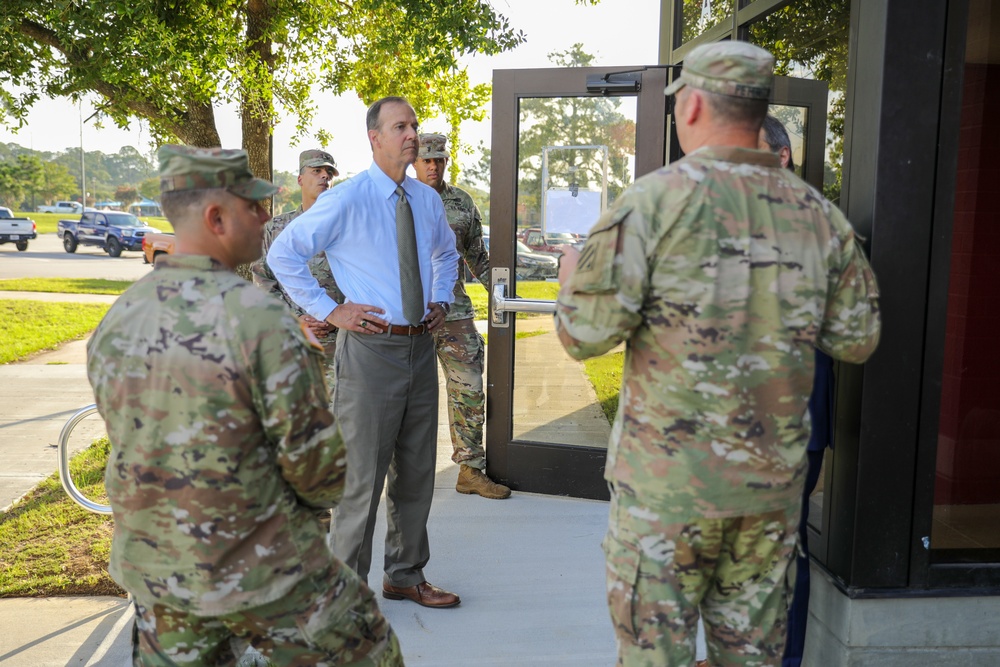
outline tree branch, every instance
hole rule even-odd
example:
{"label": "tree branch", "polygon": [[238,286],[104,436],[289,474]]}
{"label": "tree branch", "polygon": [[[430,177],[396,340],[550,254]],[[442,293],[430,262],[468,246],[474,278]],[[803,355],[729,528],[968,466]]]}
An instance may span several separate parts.
{"label": "tree branch", "polygon": [[[157,124],[186,143],[206,147],[220,146],[220,139],[215,127],[214,112],[211,103],[192,103],[185,110],[175,109],[165,111],[134,87],[110,83],[98,79],[86,84],[78,80],[64,87],[63,92],[75,92],[81,90],[90,90],[103,96],[108,102],[107,107],[117,108],[136,116],[145,118]],[[71,68],[84,70],[88,64],[88,56],[74,45],[64,43],[56,32],[33,21],[22,18],[20,32],[39,44],[55,49],[65,57]]]}

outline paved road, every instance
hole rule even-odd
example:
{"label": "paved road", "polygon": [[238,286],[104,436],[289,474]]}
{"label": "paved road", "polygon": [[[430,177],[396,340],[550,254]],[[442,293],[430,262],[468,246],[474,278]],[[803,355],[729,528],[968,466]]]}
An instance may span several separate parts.
{"label": "paved road", "polygon": [[152,267],[143,263],[142,252],[124,251],[120,258],[111,258],[102,250],[96,247],[80,246],[75,254],[66,253],[58,236],[54,234],[42,234],[30,243],[27,252],[18,252],[12,243],[0,245],[0,279],[61,277],[66,278],[96,278],[126,280],[133,280],[143,277]]}

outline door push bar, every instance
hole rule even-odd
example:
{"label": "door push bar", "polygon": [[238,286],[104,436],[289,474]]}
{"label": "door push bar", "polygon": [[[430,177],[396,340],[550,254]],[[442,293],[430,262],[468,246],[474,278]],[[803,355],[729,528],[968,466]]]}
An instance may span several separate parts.
{"label": "door push bar", "polygon": [[91,404],[77,411],[64,426],[60,434],[58,444],[59,473],[63,488],[72,500],[91,512],[108,515],[112,514],[112,508],[108,505],[98,504],[85,497],[75,485],[70,474],[69,463],[70,459],[69,450],[69,438],[72,431],[81,421],[97,412],[96,404]]}
{"label": "door push bar", "polygon": [[555,312],[556,302],[551,300],[527,299],[512,297],[508,297],[510,278],[510,269],[505,267],[491,268],[491,307],[491,325],[498,328],[506,328],[510,326],[510,319],[506,314],[519,312],[528,313],[545,313],[550,314]]}

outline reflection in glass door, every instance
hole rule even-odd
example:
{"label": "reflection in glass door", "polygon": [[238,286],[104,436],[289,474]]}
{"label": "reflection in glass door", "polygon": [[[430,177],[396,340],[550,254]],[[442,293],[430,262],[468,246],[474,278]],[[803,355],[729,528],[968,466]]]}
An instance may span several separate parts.
{"label": "reflection in glass door", "polygon": [[802,178],[804,172],[803,168],[806,142],[806,129],[808,125],[808,109],[804,107],[775,104],[771,104],[768,113],[779,120],[787,131],[790,143],[793,171]]}
{"label": "reflection in glass door", "polygon": [[[516,223],[519,242],[516,260],[517,296],[554,299],[557,291],[554,272],[563,246],[580,246],[602,212],[634,181],[637,107],[636,97],[548,97],[520,99],[518,118]],[[525,441],[591,447],[606,449],[620,380],[623,354],[621,349],[585,363],[571,359],[563,350],[555,334],[551,315],[519,312],[516,322],[513,389],[513,439]]]}

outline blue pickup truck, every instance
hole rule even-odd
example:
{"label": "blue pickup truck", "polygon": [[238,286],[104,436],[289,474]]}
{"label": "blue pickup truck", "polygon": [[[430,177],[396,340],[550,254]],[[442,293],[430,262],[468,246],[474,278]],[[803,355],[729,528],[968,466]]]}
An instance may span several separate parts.
{"label": "blue pickup truck", "polygon": [[102,247],[111,257],[119,257],[124,249],[141,251],[143,238],[148,234],[160,232],[132,214],[120,212],[85,211],[79,220],[59,220],[57,228],[66,253],[74,253],[79,245],[90,245]]}

